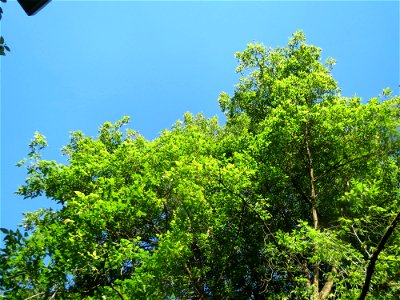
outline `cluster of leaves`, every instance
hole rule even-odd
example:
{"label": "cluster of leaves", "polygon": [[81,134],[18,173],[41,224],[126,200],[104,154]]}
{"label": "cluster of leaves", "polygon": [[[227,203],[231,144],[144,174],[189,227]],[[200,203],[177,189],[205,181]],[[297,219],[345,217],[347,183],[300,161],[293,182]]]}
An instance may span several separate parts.
{"label": "cluster of leaves", "polygon": [[[199,299],[350,299],[358,297],[365,286],[373,299],[397,299],[400,295],[400,235],[394,222],[400,211],[399,194],[400,169],[399,97],[374,98],[363,104],[359,98],[342,98],[329,70],[335,62],[330,58],[325,65],[320,62],[320,48],[306,44],[303,32],[296,32],[285,48],[269,49],[260,44],[249,44],[246,50],[237,54],[242,77],[233,96],[221,93],[220,104],[227,117],[227,124],[221,127],[216,118],[207,119],[202,115],[185,114],[184,119],[152,141],[148,141],[135,131],[121,129],[130,119],[126,117],[114,124],[108,122],[102,125],[96,138],[87,137],[81,132],[72,133],[70,143],[62,150],[68,159],[68,165],[42,159],[40,151],[46,146],[45,137],[37,133],[30,146],[29,160],[18,164],[27,168],[28,177],[18,193],[28,199],[44,195],[62,205],[60,210],[44,209],[26,214],[22,226],[15,231],[5,229],[5,246],[0,255],[0,287],[5,297],[15,299]],[[367,274],[372,276],[371,284],[365,285]]]}
{"label": "cluster of leaves", "polygon": [[[5,56],[5,51],[10,51],[10,49],[5,42],[5,41],[3,37],[4,36],[0,36],[0,55]],[[3,10],[1,6],[0,9],[0,21],[2,18]],[[5,3],[8,1],[6,0],[0,0],[0,2]]]}

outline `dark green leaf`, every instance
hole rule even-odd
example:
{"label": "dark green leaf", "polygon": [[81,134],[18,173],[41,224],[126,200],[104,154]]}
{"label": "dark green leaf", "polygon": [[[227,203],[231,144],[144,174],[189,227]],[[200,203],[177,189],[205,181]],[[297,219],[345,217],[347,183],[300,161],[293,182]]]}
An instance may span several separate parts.
{"label": "dark green leaf", "polygon": [[8,234],[10,231],[8,229],[4,228],[0,228],[0,231],[4,233],[4,234]]}

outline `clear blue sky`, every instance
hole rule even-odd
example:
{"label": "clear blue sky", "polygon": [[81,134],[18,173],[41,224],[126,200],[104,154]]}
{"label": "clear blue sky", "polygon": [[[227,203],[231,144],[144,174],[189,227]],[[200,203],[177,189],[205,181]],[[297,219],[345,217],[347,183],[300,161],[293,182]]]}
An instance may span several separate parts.
{"label": "clear blue sky", "polygon": [[154,139],[162,129],[168,128],[187,111],[194,113],[202,112],[208,117],[219,115],[223,121],[217,101],[220,91],[231,93],[237,80],[235,52],[245,49],[247,43],[257,41],[273,47],[286,45],[289,37],[295,30],[302,29],[311,43],[323,48],[323,57],[333,57],[338,61],[333,73],[342,88],[342,94],[348,96],[356,94],[366,99],[376,96],[387,86],[399,95],[399,2],[338,1],[334,2],[271,2],[267,1],[249,2],[181,2],[89,1],[53,1],[34,17],[27,17],[16,1],[3,4],[2,34],[13,51],[1,59],[1,227],[14,228],[22,219],[22,212],[51,205],[47,199],[24,200],[13,193],[26,177],[23,169],[14,165],[28,154],[28,145],[35,130],[47,136],[49,146],[43,158],[61,160],[60,149],[67,144],[70,131],[81,130],[88,135],[95,136],[99,125],[106,121],[115,121],[126,115],[132,116],[130,127],[138,130],[148,139]]}

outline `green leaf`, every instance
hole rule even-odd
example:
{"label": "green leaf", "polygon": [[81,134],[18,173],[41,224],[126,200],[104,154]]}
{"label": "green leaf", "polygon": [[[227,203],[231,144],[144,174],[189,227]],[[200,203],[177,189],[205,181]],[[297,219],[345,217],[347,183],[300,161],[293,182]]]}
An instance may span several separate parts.
{"label": "green leaf", "polygon": [[9,234],[10,232],[8,229],[4,228],[0,228],[0,231],[4,233],[5,234]]}

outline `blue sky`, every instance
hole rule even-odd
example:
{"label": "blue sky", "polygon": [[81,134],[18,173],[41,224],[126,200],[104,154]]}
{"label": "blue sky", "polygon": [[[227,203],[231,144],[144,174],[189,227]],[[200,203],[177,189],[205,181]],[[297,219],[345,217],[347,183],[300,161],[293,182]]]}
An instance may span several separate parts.
{"label": "blue sky", "polygon": [[328,2],[319,1],[273,2],[269,1],[239,2],[144,1],[53,1],[35,16],[27,17],[16,1],[2,5],[4,12],[1,31],[12,51],[1,59],[1,227],[14,228],[22,219],[22,213],[51,205],[51,201],[44,199],[24,200],[13,193],[26,177],[23,169],[14,165],[28,154],[28,145],[36,130],[48,137],[49,148],[44,152],[44,158],[63,161],[59,150],[68,143],[69,132],[80,129],[87,135],[96,136],[98,127],[105,121],[115,121],[126,115],[131,116],[130,128],[136,129],[148,139],[156,138],[160,131],[169,127],[187,111],[194,113],[202,112],[208,117],[218,115],[223,122],[217,99],[221,90],[231,93],[239,78],[234,69],[237,64],[234,53],[245,49],[247,43],[257,41],[272,47],[285,46],[291,34],[301,28],[311,43],[323,48],[323,58],[332,57],[338,61],[333,73],[342,90],[342,95],[349,96],[356,94],[366,99],[376,96],[387,86],[399,95],[399,1],[384,1]]}

